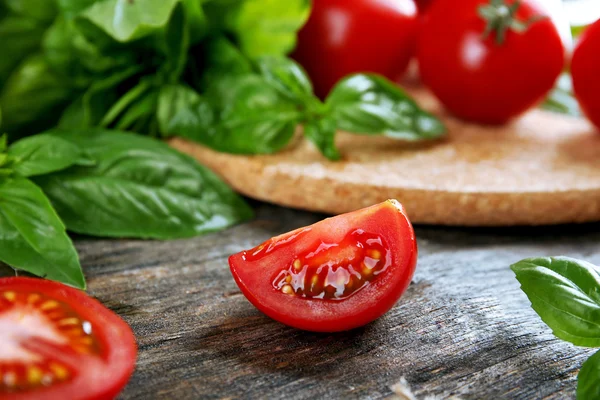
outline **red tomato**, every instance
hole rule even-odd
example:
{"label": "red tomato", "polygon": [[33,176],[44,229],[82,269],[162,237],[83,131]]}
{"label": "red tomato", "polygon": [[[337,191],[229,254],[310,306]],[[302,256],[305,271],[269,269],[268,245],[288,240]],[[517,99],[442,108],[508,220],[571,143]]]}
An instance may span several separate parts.
{"label": "red tomato", "polygon": [[38,279],[20,278],[0,278],[0,398],[8,400],[55,399],[109,399],[115,397],[128,381],[134,367],[136,355],[136,344],[132,331],[124,321],[97,301],[89,297],[83,292],[56,282]]}
{"label": "red tomato", "polygon": [[418,9],[420,13],[424,13],[430,7],[434,0],[416,0],[416,4]]}
{"label": "red tomato", "polygon": [[413,0],[314,0],[311,14],[306,24],[299,33],[297,47],[292,56],[305,68],[315,86],[315,92],[319,97],[324,98],[337,81],[350,74],[364,72],[376,73],[394,80],[402,76],[414,52],[418,23],[416,7]]}
{"label": "red tomato", "polygon": [[323,220],[313,225],[293,231],[271,239],[256,248],[233,255],[229,259],[231,271],[239,287],[251,303],[270,317],[285,324],[304,330],[328,332],[347,330],[367,324],[387,312],[397,301],[410,283],[416,264],[417,250],[414,232],[402,206],[394,199],[383,203],[350,213]]}
{"label": "red tomato", "polygon": [[588,118],[600,129],[600,41],[600,19],[584,31],[574,51],[571,66],[571,70],[573,81],[573,88],[576,96],[582,109]]}
{"label": "red tomato", "polygon": [[[564,65],[564,48],[557,29],[547,14],[530,0],[522,0],[519,5],[513,0],[504,0],[500,6],[494,6],[490,0],[436,0],[425,16],[418,42],[417,54],[422,79],[450,112],[462,118],[482,123],[499,124],[519,115],[540,101],[552,88]],[[487,22],[505,26],[494,30],[484,38],[486,19],[480,15],[483,6],[489,15]],[[532,22],[523,32],[517,32],[516,21],[523,23]],[[516,7],[516,12],[511,12],[510,6]]]}

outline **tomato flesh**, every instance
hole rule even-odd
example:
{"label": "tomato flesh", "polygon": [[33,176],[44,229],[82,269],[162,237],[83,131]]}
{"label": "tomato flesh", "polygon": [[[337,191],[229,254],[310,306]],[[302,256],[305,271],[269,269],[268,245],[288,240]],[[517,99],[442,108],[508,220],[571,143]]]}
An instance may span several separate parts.
{"label": "tomato flesh", "polygon": [[[450,112],[463,119],[486,124],[502,124],[521,114],[541,100],[552,88],[564,65],[564,48],[558,30],[546,13],[532,0],[522,0],[515,15],[518,21],[535,21],[521,34],[509,28],[503,42],[499,44],[495,31],[484,37],[486,22],[479,14],[480,7],[490,5],[490,0],[437,0],[432,3],[424,17],[417,45],[417,57],[422,80]],[[503,0],[507,7],[514,4],[515,0]]]}
{"label": "tomato flesh", "polygon": [[292,56],[305,68],[313,83],[317,96],[325,98],[333,86],[341,79],[350,74],[368,72],[380,74],[392,80],[400,79],[414,53],[418,24],[418,12],[413,0],[314,0],[308,21],[298,34],[297,46]]}
{"label": "tomato flesh", "polygon": [[79,290],[54,282],[30,278],[0,278],[0,334],[2,338],[0,345],[0,399],[107,399],[115,396],[127,382],[133,370],[136,352],[135,340],[129,326],[112,312]]}
{"label": "tomato flesh", "polygon": [[600,129],[600,81],[597,74],[600,70],[600,19],[584,31],[578,42],[573,54],[571,69],[574,92],[583,111],[588,118]]}
{"label": "tomato flesh", "polygon": [[291,326],[305,330],[330,332],[352,329],[370,322],[387,312],[397,301],[410,283],[416,264],[417,248],[413,229],[402,207],[398,202],[392,200],[365,209],[331,218],[271,239],[257,247],[231,256],[229,260],[232,273],[238,285],[247,298],[260,310],[274,319]]}

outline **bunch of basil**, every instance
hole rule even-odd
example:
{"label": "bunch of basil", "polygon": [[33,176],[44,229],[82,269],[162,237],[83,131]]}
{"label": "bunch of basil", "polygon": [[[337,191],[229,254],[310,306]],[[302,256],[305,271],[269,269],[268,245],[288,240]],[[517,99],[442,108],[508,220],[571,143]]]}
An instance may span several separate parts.
{"label": "bunch of basil", "polygon": [[[185,237],[223,228],[252,216],[250,208],[233,192],[206,169],[156,139],[178,134],[224,152],[253,154],[277,152],[290,143],[298,125],[304,126],[304,135],[329,159],[340,159],[333,135],[338,130],[410,140],[437,138],[445,132],[439,120],[419,108],[401,89],[378,76],[358,74],[341,81],[324,102],[314,96],[311,83],[301,67],[285,56],[294,48],[297,32],[310,14],[309,0],[0,0],[0,107],[8,140],[0,145],[0,260],[15,268],[84,288],[84,281],[76,252],[64,230],[99,236],[167,239]],[[142,135],[122,133],[128,130]]]}

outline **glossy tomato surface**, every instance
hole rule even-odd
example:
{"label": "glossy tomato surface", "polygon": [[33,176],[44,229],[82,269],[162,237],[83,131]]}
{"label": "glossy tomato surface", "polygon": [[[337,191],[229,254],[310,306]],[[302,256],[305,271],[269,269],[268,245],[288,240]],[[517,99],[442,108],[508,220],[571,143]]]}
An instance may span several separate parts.
{"label": "glossy tomato surface", "polygon": [[418,22],[416,5],[413,0],[313,0],[312,12],[307,22],[298,35],[298,45],[292,56],[305,68],[315,86],[315,92],[319,97],[324,98],[337,81],[350,74],[364,72],[377,73],[393,80],[402,76],[414,52]]}
{"label": "glossy tomato surface", "polygon": [[46,399],[50,400],[101,399],[110,399],[115,397],[128,381],[133,371],[137,351],[134,337],[130,328],[121,318],[81,291],[56,282],[38,279],[17,277],[19,278],[0,278],[0,398],[10,400]]}
{"label": "glossy tomato surface", "polygon": [[387,312],[397,301],[410,283],[416,266],[417,250],[414,232],[402,206],[394,199],[368,208],[326,219],[317,223],[271,239],[257,247],[231,256],[229,260],[231,271],[239,287],[251,303],[270,317],[285,324],[304,330],[330,332],[347,330],[367,324]]}
{"label": "glossy tomato surface", "polygon": [[[461,118],[485,124],[501,124],[522,113],[543,99],[553,86],[563,67],[564,61],[564,48],[557,29],[543,9],[530,0],[521,1],[515,15],[517,22],[533,21],[524,32],[519,33],[512,29],[507,30],[505,38],[500,44],[495,31],[484,37],[487,22],[478,13],[480,7],[490,5],[490,0],[436,0],[430,7],[423,21],[417,46],[417,55],[422,79],[449,111]],[[514,5],[514,0],[504,0],[507,7]]]}
{"label": "glossy tomato surface", "polygon": [[600,19],[584,31],[574,51],[572,60],[571,69],[574,91],[577,98],[582,109],[588,118],[600,129]]}

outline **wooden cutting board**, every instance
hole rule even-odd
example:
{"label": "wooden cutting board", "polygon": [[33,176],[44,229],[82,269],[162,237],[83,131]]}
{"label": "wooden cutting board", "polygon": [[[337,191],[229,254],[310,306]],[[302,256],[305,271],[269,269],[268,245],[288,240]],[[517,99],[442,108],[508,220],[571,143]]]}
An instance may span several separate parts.
{"label": "wooden cutting board", "polygon": [[509,125],[493,127],[470,124],[447,115],[433,97],[422,89],[410,91],[423,107],[432,111],[443,119],[449,130],[448,138],[438,142],[417,144],[396,141],[382,137],[371,137],[339,133],[337,142],[344,158],[341,162],[328,162],[308,141],[299,139],[284,151],[274,155],[244,156],[219,153],[202,146],[177,138],[169,142],[173,147],[191,155],[216,172],[239,192],[250,197],[290,207],[335,214],[351,211],[391,198],[397,199],[404,204],[413,223],[478,226],[534,225],[600,221],[600,136],[586,120],[535,109]]}

